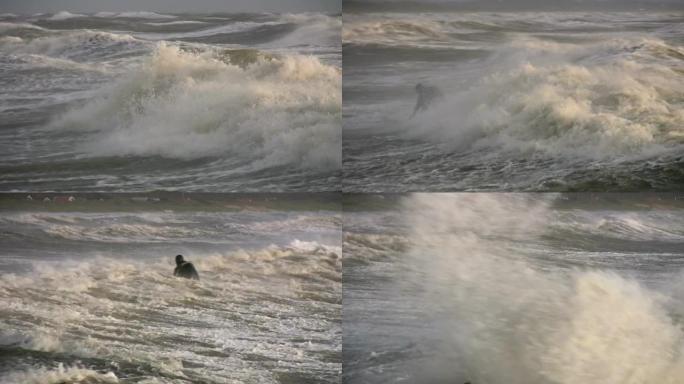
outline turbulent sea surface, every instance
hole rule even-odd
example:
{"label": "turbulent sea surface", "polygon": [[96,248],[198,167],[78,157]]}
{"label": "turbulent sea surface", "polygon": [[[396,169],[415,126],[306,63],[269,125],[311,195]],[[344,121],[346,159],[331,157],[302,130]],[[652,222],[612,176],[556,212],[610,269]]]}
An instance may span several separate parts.
{"label": "turbulent sea surface", "polygon": [[636,384],[655,382],[665,384],[681,383],[684,372],[684,195],[587,195],[475,194],[420,194],[403,197],[391,205],[380,196],[354,197],[351,206],[345,204],[344,231],[343,383],[411,383],[568,384],[581,383]]}
{"label": "turbulent sea surface", "polygon": [[[556,13],[345,13],[343,30],[344,88],[343,190],[348,191],[548,190],[680,190],[684,184],[684,38],[683,13]],[[414,87],[418,82],[440,87],[445,97],[414,118],[409,120],[416,98]]]}
{"label": "turbulent sea surface", "polygon": [[29,16],[0,14],[0,189],[6,191],[143,191],[155,190],[216,191],[338,191],[341,163],[341,17],[321,14],[239,14],[165,15],[148,12],[101,13],[85,15],[62,12]]}
{"label": "turbulent sea surface", "polygon": [[[134,210],[122,212],[78,212],[78,202],[73,211],[53,212],[5,211],[0,220],[0,272],[0,383],[47,383],[338,383],[341,372],[341,218],[337,212],[189,212]],[[174,256],[180,252],[199,269],[200,282],[173,277]]]}

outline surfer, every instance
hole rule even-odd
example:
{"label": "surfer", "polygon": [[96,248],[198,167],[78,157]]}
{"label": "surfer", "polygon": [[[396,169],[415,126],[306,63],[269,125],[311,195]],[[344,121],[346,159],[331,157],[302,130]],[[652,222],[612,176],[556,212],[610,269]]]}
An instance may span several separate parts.
{"label": "surfer", "polygon": [[182,255],[177,255],[175,259],[176,263],[176,267],[174,271],[174,276],[176,276],[195,280],[199,280],[199,276],[193,264],[184,260]]}
{"label": "surfer", "polygon": [[437,87],[431,86],[426,86],[420,83],[418,83],[415,87],[416,92],[418,95],[417,101],[412,114],[411,114],[410,118],[412,118],[420,111],[425,111],[432,102],[439,99],[443,98],[443,94]]}

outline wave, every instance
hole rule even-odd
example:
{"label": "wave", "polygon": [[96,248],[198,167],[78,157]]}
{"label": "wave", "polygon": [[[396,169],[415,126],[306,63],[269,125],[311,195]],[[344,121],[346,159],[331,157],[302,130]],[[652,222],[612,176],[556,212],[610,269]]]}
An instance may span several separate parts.
{"label": "wave", "polygon": [[445,43],[453,43],[465,40],[481,40],[496,41],[510,33],[555,33],[564,32],[567,36],[576,33],[618,31],[622,28],[640,25],[647,27],[654,22],[675,20],[681,15],[661,13],[640,14],[636,13],[587,13],[559,12],[553,13],[535,12],[495,13],[479,12],[477,13],[454,13],[440,14],[430,13],[420,14],[346,15],[343,30],[343,42],[350,44],[361,44],[410,45],[428,42]]}
{"label": "wave", "polygon": [[[456,91],[417,119],[419,126],[411,135],[431,137],[459,148],[480,148],[497,147],[503,150],[538,151],[555,156],[592,159],[633,158],[652,156],[681,148],[684,143],[684,115],[680,104],[684,94],[684,75],[676,64],[677,57],[684,57],[684,50],[656,39],[615,39],[605,43],[582,45],[555,43],[531,39],[518,41],[494,55],[492,60],[499,67],[476,85],[464,91]],[[454,116],[459,116],[459,125],[453,123]]]}
{"label": "wave", "polygon": [[406,44],[413,44],[425,41],[440,40],[444,41],[449,40],[447,33],[439,23],[435,21],[390,20],[376,20],[374,21],[344,23],[342,33],[342,41],[346,43],[364,44],[385,44],[392,45],[393,43]]}
{"label": "wave", "polygon": [[[316,353],[304,357],[301,352],[310,350],[338,353],[336,336],[330,334],[341,304],[341,274],[340,247],[294,240],[290,245],[201,254],[195,252],[187,256],[200,272],[201,281],[190,281],[173,277],[173,258],[115,257],[63,260],[59,264],[36,262],[32,272],[20,275],[4,274],[0,277],[0,302],[6,315],[1,320],[0,344],[4,350],[19,350],[22,356],[41,356],[32,366],[50,365],[55,359],[100,372],[114,367],[113,373],[125,380],[129,374],[137,378],[172,377],[185,380],[242,382],[262,373],[265,368],[256,367],[245,372],[240,365],[255,358],[281,362],[284,369],[298,371],[302,363],[325,367],[328,362]],[[62,376],[71,373],[53,369],[37,372],[32,369],[12,376],[19,382],[29,374]],[[258,382],[274,382],[269,373]],[[235,333],[251,341],[247,342],[234,338]],[[237,360],[234,364],[224,360],[228,355]],[[132,365],[129,372],[123,365]]]}
{"label": "wave", "polygon": [[157,22],[152,22],[146,23],[147,25],[158,26],[165,26],[178,25],[199,24],[205,24],[208,22],[193,20],[176,20],[178,21]]}
{"label": "wave", "polygon": [[[9,215],[2,219],[9,226],[29,226],[39,231],[38,240],[45,235],[51,238],[87,242],[126,243],[143,243],[166,242],[176,240],[186,240],[201,241],[212,235],[216,238],[221,237],[221,232],[204,231],[193,226],[179,226],[175,224],[191,224],[170,215],[157,215],[150,213],[131,215],[82,215],[76,216],[59,214],[35,213],[24,213],[16,215]],[[112,219],[103,221],[102,219]]]}
{"label": "wave", "polygon": [[531,241],[546,232],[551,200],[538,196],[485,194],[440,195],[419,194],[406,199],[405,206],[411,228],[410,265],[422,274],[409,283],[425,287],[428,313],[442,315],[439,324],[446,324],[445,336],[459,353],[462,364],[451,368],[459,372],[459,381],[498,383],[557,383],[598,382],[610,384],[656,382],[672,384],[679,382],[684,374],[684,359],[680,353],[684,345],[684,332],[675,319],[682,300],[645,287],[635,280],[612,272],[595,270],[558,271],[539,268],[517,247],[506,245],[508,238],[520,243]]}
{"label": "wave", "polygon": [[86,384],[114,384],[120,382],[113,372],[103,373],[88,369],[76,367],[66,367],[60,362],[56,369],[38,368],[30,369],[24,372],[16,372],[3,377],[3,382],[10,384],[51,384],[55,383],[74,384],[81,383]]}
{"label": "wave", "polygon": [[90,156],[158,155],[165,157],[187,159],[228,156],[248,160],[254,167],[293,166],[312,169],[337,169],[341,164],[340,151],[341,73],[337,68],[323,64],[315,57],[293,56],[273,57],[246,50],[190,52],[162,43],[142,67],[103,90],[88,103],[67,113],[52,124],[55,129],[84,130],[94,137],[80,149]]}
{"label": "wave", "polygon": [[[235,21],[207,28],[185,32],[159,33],[142,33],[137,36],[153,39],[172,40],[176,39],[203,42],[213,42],[207,38],[221,36],[225,41],[230,35],[234,35],[235,42],[244,45],[253,40],[253,44],[265,44],[269,46],[278,47],[305,45],[320,45],[327,46],[339,44],[339,36],[342,25],[340,18],[332,17],[322,14],[284,14],[275,19],[267,21]],[[170,23],[158,23],[155,25],[170,25]],[[176,23],[188,23],[180,21]]]}
{"label": "wave", "polygon": [[30,54],[45,57],[69,59],[76,61],[86,61],[90,60],[100,62],[109,57],[119,57],[126,52],[135,52],[145,49],[147,43],[137,39],[130,35],[88,30],[81,30],[73,32],[58,33],[30,38],[15,38],[11,40],[5,39],[0,40],[0,47],[4,52],[14,54]]}
{"label": "wave", "polygon": [[77,14],[71,13],[67,11],[62,11],[53,15],[49,18],[47,19],[50,20],[57,21],[70,19],[74,18],[87,17],[86,15],[82,14]]}
{"label": "wave", "polygon": [[600,216],[590,212],[586,214],[574,211],[560,215],[553,227],[559,229],[564,237],[570,233],[574,236],[589,238],[593,236],[600,236],[615,239],[633,241],[654,241],[678,243],[684,241],[684,231],[680,230],[684,227],[684,221],[677,211],[659,210],[653,212],[642,212],[636,213],[626,212],[601,212]]}
{"label": "wave", "polygon": [[342,20],[337,17],[333,17],[322,14],[312,13],[305,14],[285,14],[281,16],[281,21],[298,25],[297,29],[284,36],[268,43],[271,46],[288,46],[307,45],[330,46],[339,46],[340,42],[340,33],[342,29]]}
{"label": "wave", "polygon": [[140,11],[136,12],[99,12],[93,15],[96,17],[105,18],[121,18],[144,19],[170,19],[177,18],[177,16],[171,15],[161,14],[153,12],[145,11]]}
{"label": "wave", "polygon": [[22,29],[37,30],[45,30],[44,28],[28,23],[22,23],[4,22],[0,22],[0,32],[4,33],[9,31],[13,31]]}
{"label": "wave", "polygon": [[188,32],[174,33],[141,33],[137,36],[152,39],[175,40],[176,39],[182,40],[195,39],[225,34],[239,33],[270,26],[281,25],[279,22],[266,22],[244,21],[236,22]]}

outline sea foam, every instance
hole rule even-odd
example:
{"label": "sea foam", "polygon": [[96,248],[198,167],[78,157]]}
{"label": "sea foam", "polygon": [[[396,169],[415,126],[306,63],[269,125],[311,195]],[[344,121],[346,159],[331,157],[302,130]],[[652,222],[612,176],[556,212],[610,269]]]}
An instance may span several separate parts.
{"label": "sea foam", "polygon": [[341,74],[339,69],[322,63],[315,57],[291,55],[277,57],[240,51],[217,54],[211,51],[192,53],[161,42],[152,56],[138,69],[103,90],[88,103],[65,114],[52,125],[58,129],[77,129],[91,132],[94,136],[80,149],[93,156],[157,155],[166,157],[188,159],[207,157],[235,157],[248,160],[256,167],[288,165],[304,168],[335,169],[341,164]]}
{"label": "sea foam", "polygon": [[580,157],[592,159],[649,156],[680,147],[684,142],[684,110],[682,106],[684,77],[673,63],[682,53],[680,49],[657,39],[617,39],[596,44],[578,45],[529,39],[518,41],[496,53],[491,61],[496,63],[493,71],[468,89],[448,93],[445,100],[417,119],[419,126],[409,134],[432,139],[460,148],[496,147],[505,150],[538,151],[555,156]]}
{"label": "sea foam", "polygon": [[672,309],[681,305],[679,299],[648,288],[631,278],[614,272],[595,270],[550,270],[535,265],[514,247],[504,245],[509,242],[535,243],[544,233],[551,214],[550,206],[553,196],[531,198],[525,195],[467,194],[457,196],[420,194],[407,199],[405,205],[412,233],[410,237],[413,244],[409,264],[421,273],[418,279],[409,283],[423,286],[430,312],[443,317],[439,323],[445,325],[445,335],[459,352],[463,366],[457,367],[467,380],[497,384],[602,382],[609,384],[678,383],[684,375],[684,332],[672,319]]}

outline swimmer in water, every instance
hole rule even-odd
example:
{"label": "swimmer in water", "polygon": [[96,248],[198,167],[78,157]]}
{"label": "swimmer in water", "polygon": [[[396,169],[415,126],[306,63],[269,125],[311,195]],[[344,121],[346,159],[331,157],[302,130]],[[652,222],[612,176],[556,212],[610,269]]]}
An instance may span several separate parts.
{"label": "swimmer in water", "polygon": [[412,114],[411,114],[410,118],[412,118],[419,112],[426,111],[430,104],[439,99],[443,98],[443,94],[437,87],[431,86],[426,86],[420,83],[418,83],[415,87],[416,92],[418,95],[417,101]]}
{"label": "swimmer in water", "polygon": [[182,255],[177,255],[175,259],[176,263],[176,267],[174,271],[174,276],[186,278],[195,280],[199,280],[199,276],[193,264],[184,260]]}

